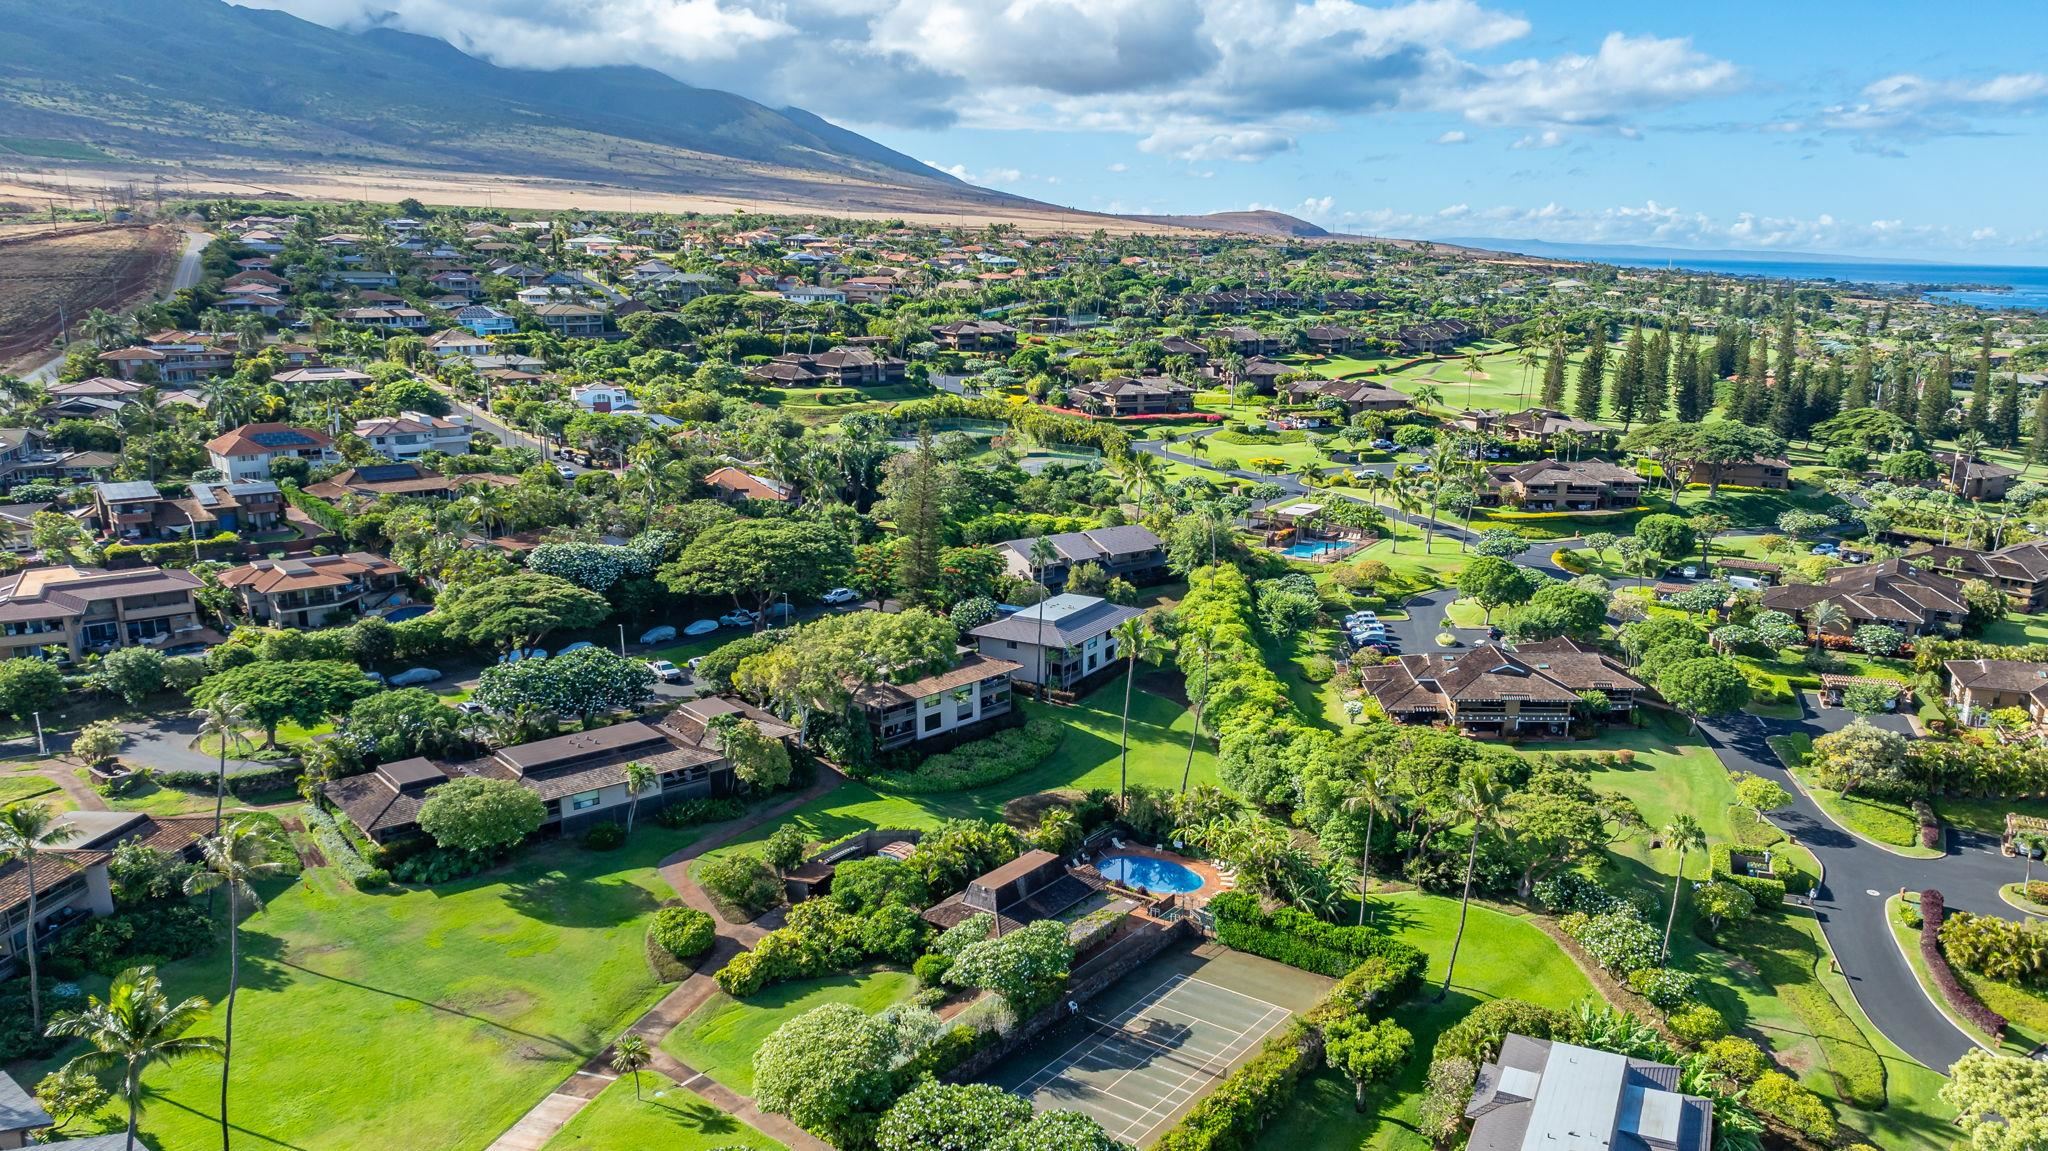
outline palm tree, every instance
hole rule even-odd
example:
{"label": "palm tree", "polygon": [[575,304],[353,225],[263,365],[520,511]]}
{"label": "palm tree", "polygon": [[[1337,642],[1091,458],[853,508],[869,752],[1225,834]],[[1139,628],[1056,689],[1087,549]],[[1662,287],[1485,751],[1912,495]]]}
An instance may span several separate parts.
{"label": "palm tree", "polygon": [[1442,404],[1442,391],[1437,385],[1430,383],[1416,387],[1412,397],[1415,405],[1418,409],[1426,412],[1428,408]]}
{"label": "palm tree", "polygon": [[1467,920],[1472,878],[1476,862],[1477,847],[1486,830],[1494,823],[1501,801],[1501,792],[1497,783],[1489,774],[1475,772],[1466,779],[1457,799],[1460,815],[1472,824],[1471,836],[1461,898],[1459,922],[1443,983],[1435,999],[1440,1003],[1447,997],[1455,971],[1455,966]]}
{"label": "palm tree", "polygon": [[1848,618],[1845,609],[1832,599],[1819,601],[1807,610],[1808,620],[1815,642],[1830,628],[1844,625]]}
{"label": "palm tree", "polygon": [[1467,385],[1466,410],[1470,412],[1472,405],[1472,388],[1476,378],[1484,373],[1482,358],[1476,353],[1470,353],[1465,358],[1462,370]]}
{"label": "palm tree", "polygon": [[1704,830],[1695,818],[1688,814],[1680,814],[1663,830],[1663,836],[1678,852],[1678,863],[1670,907],[1660,953],[1660,961],[1669,956],[1669,944],[1680,894],[1684,884],[1683,867],[1687,853],[1691,850],[1705,850],[1707,842]]}
{"label": "palm tree", "polygon": [[228,1093],[234,1013],[239,983],[239,922],[241,905],[246,902],[253,913],[263,906],[253,881],[280,873],[284,867],[275,857],[286,849],[270,826],[250,819],[240,819],[217,834],[199,841],[200,867],[188,877],[183,888],[188,896],[223,888],[228,892],[229,980],[220,1050],[223,1063],[220,1093],[220,1121],[223,1151],[229,1151]]}
{"label": "palm tree", "polygon": [[1047,597],[1047,589],[1044,580],[1045,569],[1058,558],[1058,551],[1048,538],[1041,535],[1034,539],[1030,547],[1029,556],[1034,578],[1040,593],[1040,600],[1037,606],[1037,632],[1035,640],[1036,656],[1038,663],[1038,697],[1042,702],[1045,697],[1049,665],[1043,643],[1043,631],[1045,619],[1044,601]]}
{"label": "palm tree", "polygon": [[153,965],[124,970],[113,979],[105,1001],[92,996],[83,1010],[58,1014],[49,1025],[49,1036],[84,1038],[94,1049],[71,1059],[65,1069],[93,1075],[118,1068],[123,1072],[122,1092],[128,1104],[126,1151],[135,1151],[141,1096],[140,1076],[148,1062],[197,1055],[224,1055],[223,1043],[218,1037],[185,1035],[210,1005],[203,997],[193,996],[173,1005],[168,1001]]}
{"label": "palm tree", "polygon": [[214,815],[214,835],[221,835],[224,804],[227,753],[231,742],[239,745],[244,739],[243,733],[250,722],[246,710],[230,696],[223,694],[205,708],[193,714],[200,725],[191,745],[197,746],[210,737],[216,739],[218,748],[218,773],[216,783],[216,803]]}
{"label": "palm tree", "polygon": [[641,794],[651,788],[657,788],[659,775],[653,767],[636,760],[624,765],[624,784],[630,799],[625,831],[629,836],[632,830]]}
{"label": "palm tree", "polygon": [[1188,789],[1193,760],[1201,729],[1203,707],[1209,687],[1208,677],[1211,648],[1208,637],[1201,635],[1188,636],[1188,641],[1193,643],[1201,656],[1201,680],[1202,690],[1194,695],[1191,732],[1180,791],[1184,797]]}
{"label": "palm tree", "polygon": [[1150,643],[1153,634],[1142,614],[1128,618],[1117,624],[1112,633],[1119,649],[1127,658],[1126,690],[1123,709],[1120,743],[1119,783],[1118,798],[1120,811],[1125,809],[1127,780],[1128,744],[1128,721],[1136,664],[1140,658],[1149,655]]}
{"label": "palm tree", "polygon": [[1517,351],[1517,360],[1523,371],[1523,386],[1520,398],[1525,408],[1528,404],[1530,379],[1534,369],[1540,361],[1540,356],[1534,343],[1524,343]]}
{"label": "palm tree", "polygon": [[1361,849],[1359,924],[1363,925],[1366,919],[1370,877],[1369,865],[1371,842],[1376,816],[1386,814],[1390,819],[1393,815],[1389,775],[1379,765],[1370,763],[1364,767],[1353,794],[1343,801],[1347,810],[1365,809],[1368,819]]}
{"label": "palm tree", "polygon": [[630,1032],[623,1035],[615,1042],[610,1066],[615,1072],[632,1075],[637,1101],[641,1098],[640,1071],[651,1062],[652,1056],[647,1044],[641,1036]]}
{"label": "palm tree", "polygon": [[22,802],[0,812],[0,858],[23,861],[27,887],[26,947],[33,1028],[37,1033],[42,1029],[36,935],[38,891],[36,869],[37,855],[43,850],[58,847],[77,836],[77,829],[69,824],[57,825],[53,811],[46,804]]}

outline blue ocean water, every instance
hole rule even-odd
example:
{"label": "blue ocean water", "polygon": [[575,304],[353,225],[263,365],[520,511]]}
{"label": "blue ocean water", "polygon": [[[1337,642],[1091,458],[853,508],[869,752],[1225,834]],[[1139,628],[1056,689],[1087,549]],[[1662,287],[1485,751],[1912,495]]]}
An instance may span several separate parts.
{"label": "blue ocean water", "polygon": [[1717,274],[1807,280],[1828,279],[1846,282],[1900,286],[1913,285],[1953,289],[1928,291],[1930,297],[1983,308],[2008,309],[2048,309],[2048,267],[1924,263],[1834,262],[1811,260],[1769,261],[1710,257],[1659,259],[1619,257],[1587,249],[1580,258],[1623,266],[1651,268],[1676,267]]}

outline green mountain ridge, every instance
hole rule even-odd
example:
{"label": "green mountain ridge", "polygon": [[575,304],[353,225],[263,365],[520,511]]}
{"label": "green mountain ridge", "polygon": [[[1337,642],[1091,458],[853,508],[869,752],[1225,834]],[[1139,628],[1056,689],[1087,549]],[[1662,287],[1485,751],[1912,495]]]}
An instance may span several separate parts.
{"label": "green mountain ridge", "polygon": [[538,71],[501,68],[435,39],[379,27],[356,33],[326,28],[279,11],[236,7],[218,0],[0,0],[0,135],[78,142],[144,159],[212,159],[383,164],[603,181],[655,188],[710,190],[740,177],[779,182],[870,183],[930,192],[953,201],[1028,202],[975,187],[798,108],[776,110],[732,93],[691,86],[648,68],[617,66]]}

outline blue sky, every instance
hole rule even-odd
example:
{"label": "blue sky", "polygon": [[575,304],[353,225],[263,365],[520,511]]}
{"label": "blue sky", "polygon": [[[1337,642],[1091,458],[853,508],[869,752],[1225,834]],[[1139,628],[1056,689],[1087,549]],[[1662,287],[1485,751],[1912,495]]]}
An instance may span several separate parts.
{"label": "blue sky", "polygon": [[810,109],[974,182],[1089,210],[1154,213],[1276,207],[1343,231],[1403,236],[1477,235],[1709,248],[1753,248],[1995,262],[2048,262],[2048,226],[2037,211],[2048,72],[2035,50],[2048,36],[2048,5],[2013,3],[1718,3],[1713,5],[1317,0],[245,0],[343,26],[380,18],[517,67],[640,62],[698,84]]}

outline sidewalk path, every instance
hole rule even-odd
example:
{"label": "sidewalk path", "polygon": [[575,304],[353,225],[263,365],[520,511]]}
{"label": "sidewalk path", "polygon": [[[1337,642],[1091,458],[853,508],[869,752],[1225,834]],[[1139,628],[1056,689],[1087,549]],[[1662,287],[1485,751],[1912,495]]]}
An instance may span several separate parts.
{"label": "sidewalk path", "polygon": [[[779,1115],[761,1112],[749,1098],[742,1096],[667,1054],[660,1045],[670,1032],[718,989],[710,975],[766,933],[754,924],[729,924],[719,917],[708,895],[689,876],[689,866],[695,859],[768,823],[781,820],[800,807],[829,793],[845,780],[836,770],[820,765],[816,781],[802,792],[719,827],[661,861],[659,872],[685,905],[711,915],[716,933],[713,949],[696,965],[696,970],[624,1031],[642,1037],[654,1057],[650,1065],[728,1113],[776,1139],[794,1151],[831,1151],[831,1147]],[[618,1077],[610,1068],[610,1045],[590,1058],[493,1143],[487,1151],[540,1151],[587,1103]]]}

